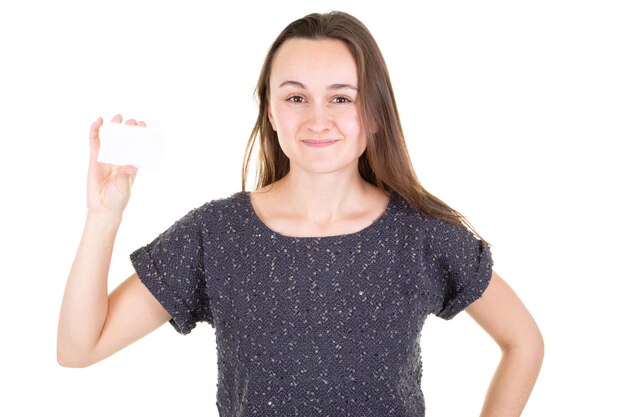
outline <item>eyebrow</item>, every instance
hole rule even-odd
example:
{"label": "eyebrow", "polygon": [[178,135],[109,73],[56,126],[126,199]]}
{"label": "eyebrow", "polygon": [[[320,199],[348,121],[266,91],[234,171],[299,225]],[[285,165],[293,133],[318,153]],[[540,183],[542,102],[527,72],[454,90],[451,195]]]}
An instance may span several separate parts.
{"label": "eyebrow", "polygon": [[[336,83],[328,86],[327,89],[330,90],[338,90],[347,88],[353,90],[358,91],[357,87],[351,84],[343,83]],[[279,84],[279,88],[286,86],[294,86],[299,88],[306,89],[307,88],[302,82],[289,80]]]}

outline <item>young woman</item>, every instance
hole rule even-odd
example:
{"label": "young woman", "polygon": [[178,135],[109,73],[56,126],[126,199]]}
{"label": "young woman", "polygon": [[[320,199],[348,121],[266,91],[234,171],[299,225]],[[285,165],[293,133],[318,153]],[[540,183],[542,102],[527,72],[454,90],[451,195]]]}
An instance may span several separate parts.
{"label": "young woman", "polygon": [[[88,175],[88,210],[84,233],[69,276],[61,310],[58,337],[58,360],[62,366],[83,367],[104,359],[169,321],[178,332],[187,334],[202,320],[215,327],[218,359],[217,406],[221,416],[317,415],[332,416],[424,416],[424,401],[420,387],[421,365],[419,338],[424,319],[432,313],[448,320],[465,309],[502,349],[502,358],[484,402],[482,416],[520,416],[538,375],[543,355],[543,341],[535,322],[511,288],[492,269],[491,251],[459,213],[423,189],[414,173],[406,147],[386,66],[374,39],[362,23],[346,13],[310,14],[286,27],[269,50],[257,86],[259,114],[244,157],[242,191],[195,208],[149,244],[130,255],[136,273],[107,295],[107,276],[114,241],[137,169],[98,163],[100,117],[90,128],[91,158]],[[247,168],[256,139],[260,147],[256,191],[245,191]],[[131,119],[126,124],[146,126]],[[112,121],[123,122],[119,114]]]}

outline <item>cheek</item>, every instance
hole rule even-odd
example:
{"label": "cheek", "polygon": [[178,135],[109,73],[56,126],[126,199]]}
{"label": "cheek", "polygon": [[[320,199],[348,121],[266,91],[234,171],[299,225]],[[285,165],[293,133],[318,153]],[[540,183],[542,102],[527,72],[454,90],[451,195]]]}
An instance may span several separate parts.
{"label": "cheek", "polygon": [[293,117],[294,115],[286,109],[279,106],[273,108],[272,114],[273,116],[273,125],[278,139],[278,143],[281,149],[286,156],[291,159],[293,155],[292,150],[293,146],[293,139],[297,133],[298,125],[297,118]]}
{"label": "cheek", "polygon": [[299,120],[296,114],[288,109],[283,107],[279,107],[274,109],[273,113],[274,125],[275,128],[279,137],[285,135],[293,135],[295,132],[299,123]]}
{"label": "cheek", "polygon": [[364,125],[361,117],[358,111],[354,111],[342,115],[341,122],[341,126],[343,126],[344,133],[355,140],[359,142],[363,141],[364,143],[366,138]]}

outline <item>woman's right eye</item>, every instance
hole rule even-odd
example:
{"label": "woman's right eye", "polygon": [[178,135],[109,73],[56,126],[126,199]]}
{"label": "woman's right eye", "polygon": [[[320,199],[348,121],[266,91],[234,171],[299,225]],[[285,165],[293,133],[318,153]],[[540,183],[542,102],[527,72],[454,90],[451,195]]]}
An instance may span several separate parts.
{"label": "woman's right eye", "polygon": [[302,103],[304,100],[305,99],[301,96],[295,95],[291,96],[286,100],[296,103]]}

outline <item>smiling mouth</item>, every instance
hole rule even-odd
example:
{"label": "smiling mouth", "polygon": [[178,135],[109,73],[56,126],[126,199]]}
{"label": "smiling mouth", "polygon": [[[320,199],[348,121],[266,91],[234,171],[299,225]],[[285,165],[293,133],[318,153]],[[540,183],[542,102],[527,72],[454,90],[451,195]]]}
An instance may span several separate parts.
{"label": "smiling mouth", "polygon": [[304,140],[302,141],[307,147],[312,148],[327,148],[339,141],[340,140]]}
{"label": "smiling mouth", "polygon": [[303,140],[303,142],[317,144],[324,143],[328,143],[335,142],[338,140]]}

